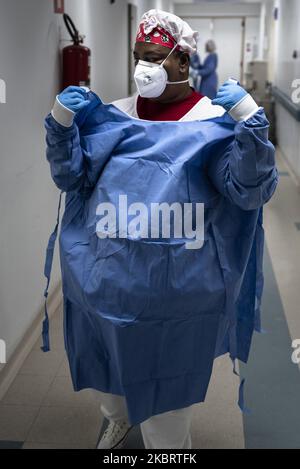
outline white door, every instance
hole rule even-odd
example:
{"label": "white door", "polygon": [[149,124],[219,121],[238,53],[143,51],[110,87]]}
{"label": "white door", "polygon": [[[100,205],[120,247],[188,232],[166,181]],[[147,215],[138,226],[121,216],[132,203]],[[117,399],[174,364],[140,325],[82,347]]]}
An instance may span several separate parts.
{"label": "white door", "polygon": [[205,44],[208,39],[212,38],[212,29],[213,25],[212,23],[212,19],[208,18],[189,18],[186,20],[193,30],[199,31],[198,51],[201,61],[203,61],[205,57],[206,53],[205,52]]}
{"label": "white door", "polygon": [[242,79],[241,73],[242,53],[242,41],[243,33],[242,18],[216,18],[214,21],[214,32],[213,39],[216,41],[219,60],[218,74],[219,76],[219,84],[221,84],[230,77],[237,78],[240,82]]}
{"label": "white door", "polygon": [[219,85],[226,81],[230,76],[240,80],[242,79],[241,74],[242,48],[243,33],[242,18],[196,18],[187,17],[185,19],[193,29],[198,31],[200,35],[198,46],[201,62],[205,59],[206,54],[205,49],[205,44],[208,39],[212,39],[216,42],[219,61],[218,71],[219,81]]}

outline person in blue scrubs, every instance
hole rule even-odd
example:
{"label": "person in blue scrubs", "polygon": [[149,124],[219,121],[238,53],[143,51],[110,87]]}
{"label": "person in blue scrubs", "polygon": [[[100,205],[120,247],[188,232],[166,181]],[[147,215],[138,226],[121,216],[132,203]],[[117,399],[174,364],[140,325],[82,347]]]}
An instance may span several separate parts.
{"label": "person in blue scrubs", "polygon": [[218,64],[218,56],[216,52],[216,43],[212,40],[206,41],[206,51],[208,54],[202,65],[197,55],[198,60],[194,59],[191,63],[192,68],[194,69],[201,78],[201,81],[199,89],[197,89],[202,95],[206,96],[211,99],[215,98],[217,94],[218,84],[218,77],[216,72]]}

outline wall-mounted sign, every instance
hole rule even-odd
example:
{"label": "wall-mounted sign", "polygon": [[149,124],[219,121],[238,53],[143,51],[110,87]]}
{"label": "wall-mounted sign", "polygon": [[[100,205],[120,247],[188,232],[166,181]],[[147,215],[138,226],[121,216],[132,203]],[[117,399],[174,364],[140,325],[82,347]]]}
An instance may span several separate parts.
{"label": "wall-mounted sign", "polygon": [[63,14],[64,12],[64,0],[54,0],[54,12],[59,14]]}

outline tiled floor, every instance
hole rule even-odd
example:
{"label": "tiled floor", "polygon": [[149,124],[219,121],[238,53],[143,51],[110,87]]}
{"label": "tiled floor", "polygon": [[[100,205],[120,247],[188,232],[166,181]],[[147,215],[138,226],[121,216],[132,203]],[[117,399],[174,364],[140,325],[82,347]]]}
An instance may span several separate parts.
{"label": "tiled floor", "polygon": [[[249,417],[243,416],[236,405],[238,377],[233,375],[231,363],[227,356],[218,358],[215,362],[213,374],[205,403],[197,405],[192,428],[193,448],[206,448],[284,447],[297,446],[300,431],[300,407],[297,403],[300,392],[300,375],[298,366],[290,363],[290,340],[300,337],[300,318],[299,314],[300,294],[299,284],[300,269],[300,196],[278,152],[278,166],[280,170],[280,185],[274,197],[264,209],[264,223],[266,235],[266,249],[265,258],[266,276],[263,316],[269,330],[266,336],[258,335],[254,338],[249,364],[240,368],[250,381],[245,394],[254,413]],[[94,448],[106,424],[100,410],[101,394],[91,390],[78,393],[73,392],[63,343],[61,307],[51,322],[51,352],[44,354],[40,349],[40,340],[34,347],[12,385],[0,403],[0,448]],[[141,448],[143,444],[138,426],[132,431],[127,443],[127,448]],[[272,356],[266,351],[272,349]],[[281,382],[284,377],[286,386]]]}
{"label": "tiled floor", "polygon": [[40,349],[40,341],[37,342],[12,385],[0,403],[0,443],[2,447],[10,447],[15,441],[18,447],[29,448],[94,448],[96,444],[103,421],[103,417],[100,412],[99,395],[96,391],[88,390],[77,393],[73,391],[63,343],[62,324],[62,312],[60,308],[51,322],[51,352],[45,354]]}

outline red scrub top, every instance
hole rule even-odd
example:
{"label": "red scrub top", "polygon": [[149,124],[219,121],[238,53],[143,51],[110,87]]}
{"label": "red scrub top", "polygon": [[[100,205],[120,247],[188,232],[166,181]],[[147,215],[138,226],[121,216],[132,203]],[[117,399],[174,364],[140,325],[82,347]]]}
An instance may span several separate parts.
{"label": "red scrub top", "polygon": [[197,92],[192,88],[193,91],[191,95],[184,99],[173,103],[161,103],[153,101],[149,99],[138,96],[137,105],[137,109],[138,117],[142,119],[154,121],[177,121],[183,117],[186,113],[192,109],[197,102],[201,100],[204,96]]}

